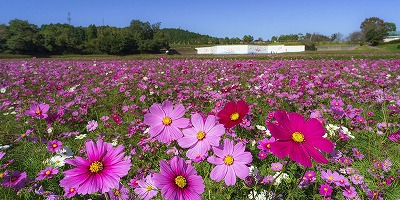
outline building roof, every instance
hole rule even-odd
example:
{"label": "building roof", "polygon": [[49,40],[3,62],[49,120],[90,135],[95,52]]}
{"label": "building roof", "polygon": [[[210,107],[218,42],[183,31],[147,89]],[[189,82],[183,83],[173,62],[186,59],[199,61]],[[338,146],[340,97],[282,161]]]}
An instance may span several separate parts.
{"label": "building roof", "polygon": [[387,36],[400,36],[400,31],[388,31],[387,34]]}

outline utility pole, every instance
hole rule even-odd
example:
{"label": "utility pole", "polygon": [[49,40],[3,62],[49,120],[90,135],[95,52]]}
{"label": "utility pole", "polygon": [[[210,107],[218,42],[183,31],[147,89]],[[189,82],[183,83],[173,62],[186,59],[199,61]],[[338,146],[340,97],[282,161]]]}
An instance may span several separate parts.
{"label": "utility pole", "polygon": [[71,16],[69,11],[68,13],[68,17],[67,18],[69,26],[70,24],[71,26]]}

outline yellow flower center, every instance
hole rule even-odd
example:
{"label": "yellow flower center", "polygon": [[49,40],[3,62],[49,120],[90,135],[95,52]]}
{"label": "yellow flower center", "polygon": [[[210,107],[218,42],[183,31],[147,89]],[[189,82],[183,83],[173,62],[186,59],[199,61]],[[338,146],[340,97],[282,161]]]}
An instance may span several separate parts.
{"label": "yellow flower center", "polygon": [[187,185],[187,183],[186,179],[182,176],[180,176],[180,175],[175,178],[175,183],[178,187],[183,188]]}
{"label": "yellow flower center", "polygon": [[198,140],[202,140],[205,136],[205,133],[202,131],[201,131],[197,133],[197,138]]}
{"label": "yellow flower center", "polygon": [[304,135],[302,133],[298,132],[294,132],[292,135],[292,138],[295,142],[300,143],[304,141]]}
{"label": "yellow flower center", "polygon": [[11,182],[13,182],[17,180],[17,178],[16,177],[12,177],[11,180]]}
{"label": "yellow flower center", "polygon": [[59,145],[56,144],[53,144],[52,147],[55,148]]}
{"label": "yellow flower center", "polygon": [[69,191],[71,193],[75,191],[75,188],[70,188]]}
{"label": "yellow flower center", "polygon": [[331,182],[334,178],[332,176],[329,176],[328,178]]}
{"label": "yellow flower center", "polygon": [[90,169],[90,172],[94,173],[101,172],[99,171],[103,170],[103,164],[101,162],[97,161],[93,162],[90,166],[89,171]]}
{"label": "yellow flower center", "polygon": [[266,146],[269,150],[270,148],[270,144],[267,144]]}
{"label": "yellow flower center", "polygon": [[36,116],[37,115],[41,114],[41,110],[36,110],[35,114],[36,112]]}
{"label": "yellow flower center", "polygon": [[146,191],[148,191],[152,190],[152,186],[147,186],[146,189]]}
{"label": "yellow flower center", "polygon": [[121,197],[121,194],[119,190],[115,189],[114,194],[116,196]]}
{"label": "yellow flower center", "polygon": [[326,191],[328,191],[328,188],[325,187],[323,190]]}
{"label": "yellow flower center", "polygon": [[164,117],[162,121],[163,123],[163,124],[167,126],[171,124],[172,123],[172,119],[169,117],[165,117],[165,119]]}
{"label": "yellow flower center", "polygon": [[51,174],[51,172],[52,171],[48,170],[44,173],[47,175]]}
{"label": "yellow flower center", "polygon": [[239,113],[236,112],[234,113],[230,116],[231,121],[235,121],[239,119],[240,116]]}
{"label": "yellow flower center", "polygon": [[4,177],[4,173],[0,173],[0,178],[3,178]]}
{"label": "yellow flower center", "polygon": [[233,157],[229,155],[224,158],[224,163],[227,165],[232,165],[234,161]]}

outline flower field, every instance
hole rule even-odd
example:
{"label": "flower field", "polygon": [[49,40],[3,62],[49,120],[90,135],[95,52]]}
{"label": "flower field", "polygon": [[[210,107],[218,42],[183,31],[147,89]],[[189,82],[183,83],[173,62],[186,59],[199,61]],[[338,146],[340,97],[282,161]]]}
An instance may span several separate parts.
{"label": "flower field", "polygon": [[186,59],[161,58],[149,60],[117,60],[87,61],[44,59],[0,60],[0,199],[218,199],[400,199],[400,59],[302,60]]}

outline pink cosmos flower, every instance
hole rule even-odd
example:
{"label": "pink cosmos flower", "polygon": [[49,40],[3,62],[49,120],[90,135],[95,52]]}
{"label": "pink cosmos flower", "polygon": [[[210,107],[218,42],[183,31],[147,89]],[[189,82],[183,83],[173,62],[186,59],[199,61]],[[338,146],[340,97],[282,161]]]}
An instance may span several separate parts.
{"label": "pink cosmos flower", "polygon": [[53,176],[54,175],[58,173],[58,169],[56,168],[48,167],[45,169],[40,171],[36,179],[37,180],[42,180],[46,178],[52,178]]}
{"label": "pink cosmos flower", "polygon": [[89,121],[86,127],[86,129],[90,132],[96,130],[97,126],[98,128],[98,122],[96,120],[93,120]]}
{"label": "pink cosmos flower", "polygon": [[271,145],[274,141],[275,143],[275,138],[273,137],[269,138],[266,138],[262,140],[260,140],[257,142],[258,144],[257,148],[265,152],[266,153],[271,152]]}
{"label": "pink cosmos flower", "polygon": [[283,165],[281,163],[277,162],[278,163],[271,163],[271,169],[274,171],[280,171],[282,169]]}
{"label": "pink cosmos flower", "polygon": [[200,200],[205,187],[204,182],[201,176],[197,175],[197,172],[193,166],[186,164],[185,160],[175,155],[169,162],[168,164],[166,160],[160,160],[160,172],[153,175],[154,184],[157,188],[161,189],[162,195],[165,199],[184,200],[190,199],[191,200]]}
{"label": "pink cosmos flower", "polygon": [[325,130],[322,124],[316,119],[309,119],[307,122],[302,115],[295,113],[286,113],[286,111],[276,111],[274,115],[278,123],[275,124],[268,122],[268,128],[271,134],[277,140],[271,144],[271,150],[273,154],[280,158],[285,158],[288,154],[291,159],[300,164],[307,167],[311,167],[312,165],[310,155],[317,163],[327,163],[328,161],[320,152],[319,150],[329,153],[333,151],[333,145],[331,141],[322,137],[325,133]]}
{"label": "pink cosmos flower", "polygon": [[343,195],[344,196],[350,199],[351,198],[353,198],[357,196],[357,193],[354,187],[350,186],[348,187],[345,189],[344,189],[342,193]]}
{"label": "pink cosmos flower", "polygon": [[155,196],[157,195],[158,191],[157,191],[153,180],[152,175],[147,175],[145,179],[146,180],[139,180],[138,185],[138,186],[134,191],[138,196],[138,198],[145,200],[149,200]]}
{"label": "pink cosmos flower", "polygon": [[182,118],[186,111],[182,104],[179,104],[173,107],[172,102],[168,101],[163,101],[162,105],[158,104],[153,104],[150,108],[150,113],[145,114],[144,119],[144,123],[150,126],[149,132],[150,136],[155,138],[164,143],[168,143],[178,139],[183,136],[182,132],[179,128],[186,128],[189,124],[189,119],[185,118]]}
{"label": "pink cosmos flower", "polygon": [[48,141],[47,149],[51,152],[55,152],[63,147],[62,144],[62,142],[57,140],[53,140],[49,142]]}
{"label": "pink cosmos flower", "polygon": [[108,192],[108,194],[110,198],[110,200],[128,200],[129,198],[129,190],[126,188],[121,184],[120,183],[118,188],[114,188]]}
{"label": "pink cosmos flower", "polygon": [[3,158],[6,153],[4,152],[0,152],[0,160]]}
{"label": "pink cosmos flower", "polygon": [[325,171],[321,171],[321,178],[325,180],[328,183],[334,183],[339,180],[340,176],[337,172],[333,172],[332,174],[332,171],[328,169],[325,173]]}
{"label": "pink cosmos flower", "polygon": [[210,149],[210,146],[218,146],[222,135],[225,133],[225,129],[223,125],[218,123],[215,116],[209,115],[205,121],[204,121],[202,116],[199,114],[193,114],[191,117],[191,121],[194,127],[183,130],[184,137],[178,139],[178,143],[181,147],[186,148],[191,148],[186,152],[186,156],[192,160],[203,157]]}
{"label": "pink cosmos flower", "polygon": [[47,113],[49,109],[49,105],[47,104],[31,104],[30,107],[30,109],[25,112],[25,115],[30,116],[36,118],[42,119],[47,118],[48,115],[45,113]]}
{"label": "pink cosmos flower", "polygon": [[74,196],[77,192],[76,188],[69,188],[65,187],[64,190],[65,194],[64,195],[65,197],[70,198]]}
{"label": "pink cosmos flower", "polygon": [[128,174],[131,164],[130,159],[125,158],[124,148],[121,144],[115,148],[110,144],[98,139],[97,144],[90,140],[85,143],[88,159],[77,156],[73,159],[68,159],[64,161],[67,163],[77,167],[76,168],[68,170],[62,173],[66,176],[60,181],[60,186],[68,189],[75,188],[78,194],[91,194],[95,192],[99,192],[104,193],[109,191],[114,188],[119,188],[119,183],[121,178]]}
{"label": "pink cosmos flower", "polygon": [[209,163],[217,165],[212,170],[210,174],[211,179],[218,182],[225,178],[225,184],[229,186],[230,185],[234,185],[236,182],[236,176],[244,180],[250,171],[246,165],[252,162],[252,156],[250,152],[245,152],[245,145],[240,142],[235,145],[230,139],[226,138],[222,147],[213,147],[213,150],[216,156],[212,156],[207,159]]}

